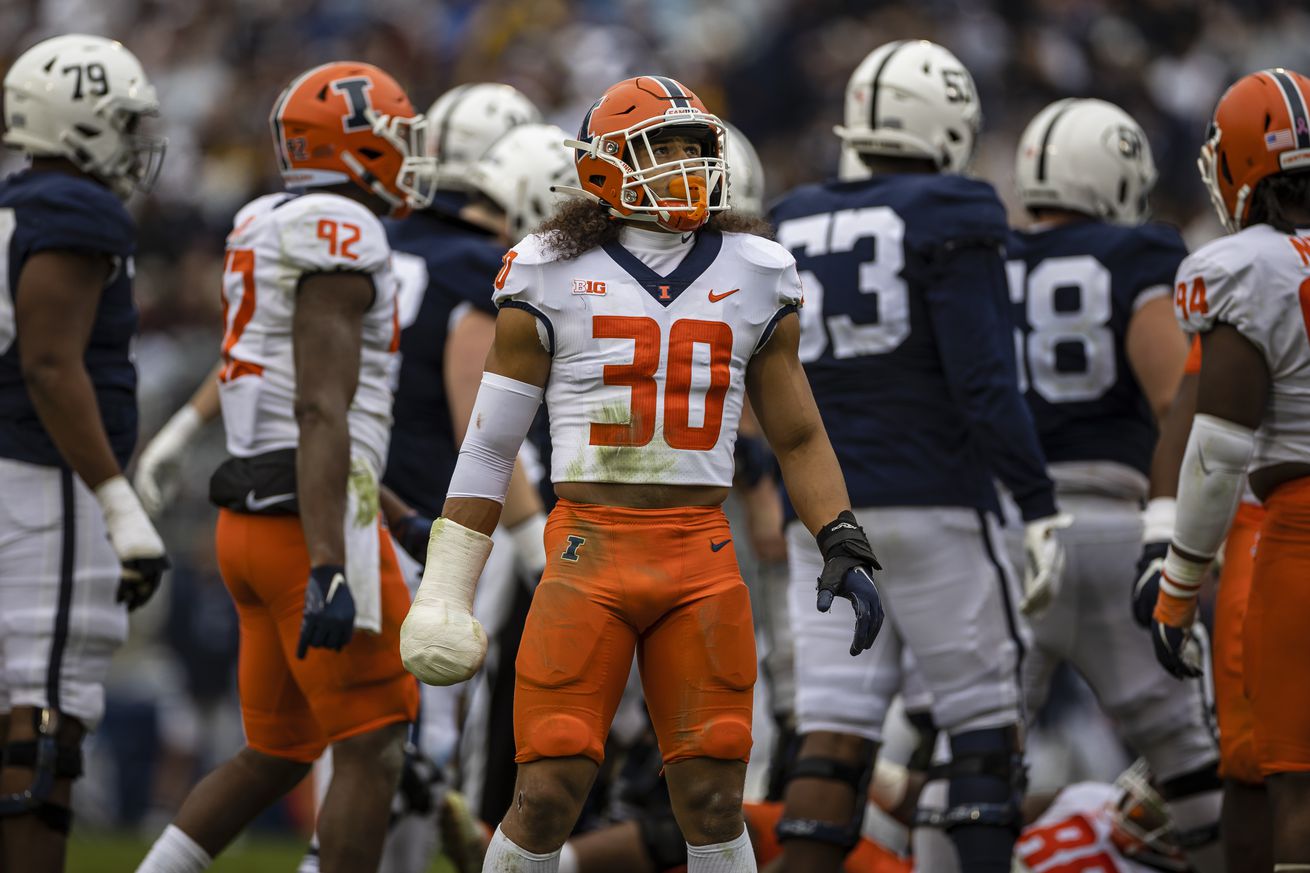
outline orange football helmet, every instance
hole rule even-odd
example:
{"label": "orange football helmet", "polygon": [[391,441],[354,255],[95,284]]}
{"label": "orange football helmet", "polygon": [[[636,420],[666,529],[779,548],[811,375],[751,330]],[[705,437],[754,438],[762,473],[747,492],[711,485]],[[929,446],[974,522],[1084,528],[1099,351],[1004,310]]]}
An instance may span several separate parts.
{"label": "orange football helmet", "polygon": [[[612,85],[586,113],[577,139],[564,142],[575,150],[578,176],[582,191],[606,205],[612,214],[625,219],[654,222],[671,231],[689,232],[703,226],[711,213],[728,209],[726,167],[724,159],[725,126],[692,91],[669,77],[639,76]],[[696,139],[702,144],[700,157],[658,162],[651,143],[674,135]],[[670,179],[667,197],[656,196],[651,183]],[[643,155],[645,168],[638,167],[637,154]]]}
{"label": "orange football helmet", "polygon": [[1222,222],[1229,232],[1235,232],[1245,226],[1251,208],[1251,196],[1259,182],[1269,176],[1284,172],[1310,169],[1310,79],[1290,70],[1274,68],[1247,75],[1232,85],[1219,100],[1198,161],[1200,173]]}
{"label": "orange football helmet", "polygon": [[360,62],[335,62],[318,66],[300,75],[281,93],[272,110],[270,123],[282,176],[288,189],[326,186],[352,182],[390,204],[392,216],[400,217],[430,205],[435,187],[436,159],[425,156],[426,116],[416,113],[403,89],[391,76],[374,66]]}

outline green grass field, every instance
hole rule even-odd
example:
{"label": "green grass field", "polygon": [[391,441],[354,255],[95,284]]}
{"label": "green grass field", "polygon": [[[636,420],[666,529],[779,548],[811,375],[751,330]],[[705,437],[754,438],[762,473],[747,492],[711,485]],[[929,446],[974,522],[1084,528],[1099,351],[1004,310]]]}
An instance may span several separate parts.
{"label": "green grass field", "polygon": [[[115,833],[83,832],[74,834],[69,847],[66,873],[132,873],[149,849],[150,841],[131,834]],[[211,873],[293,873],[304,851],[304,843],[298,840],[258,837],[240,841],[221,856],[210,869]],[[453,873],[449,865],[439,862],[430,867],[428,873]]]}

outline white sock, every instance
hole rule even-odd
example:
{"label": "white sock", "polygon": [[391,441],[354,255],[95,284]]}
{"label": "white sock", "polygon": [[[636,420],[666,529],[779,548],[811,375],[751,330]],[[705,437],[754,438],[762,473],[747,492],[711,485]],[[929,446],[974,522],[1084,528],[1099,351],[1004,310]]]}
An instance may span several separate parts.
{"label": "white sock", "polygon": [[566,842],[561,849],[558,869],[558,873],[578,873],[578,860],[576,851],[570,843]]}
{"label": "white sock", "polygon": [[748,831],[744,828],[742,834],[730,842],[700,846],[687,845],[688,858],[687,873],[756,873],[757,867]]}
{"label": "white sock", "polygon": [[517,845],[503,834],[502,830],[498,827],[487,850],[482,870],[486,873],[558,873],[561,853],[559,850],[546,854],[536,854],[528,852]]}
{"label": "white sock", "polygon": [[195,841],[179,828],[170,824],[152,846],[148,854],[138,867],[136,873],[201,873],[209,867],[213,860]]}

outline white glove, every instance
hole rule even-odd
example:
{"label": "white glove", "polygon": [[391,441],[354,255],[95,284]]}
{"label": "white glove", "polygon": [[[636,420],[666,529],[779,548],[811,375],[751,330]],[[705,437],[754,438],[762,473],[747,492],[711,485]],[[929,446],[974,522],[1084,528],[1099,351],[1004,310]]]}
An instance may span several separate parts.
{"label": "white glove", "polygon": [[544,513],[538,513],[507,530],[514,548],[516,572],[530,589],[534,589],[546,567],[547,559],[544,546],[544,537],[546,518]]}
{"label": "white glove", "polygon": [[192,439],[204,424],[194,406],[187,402],[149,442],[143,450],[138,460],[134,484],[141,503],[151,516],[158,516],[175,494],[177,486],[177,475],[180,470],[183,453]]}
{"label": "white glove", "polygon": [[445,686],[468,680],[478,672],[486,655],[488,642],[481,624],[472,614],[476,584],[493,546],[491,538],[443,517],[436,520],[432,527],[423,577],[400,633],[400,652],[405,668],[426,684]]}
{"label": "white glove", "polygon": [[1038,614],[1048,607],[1058,592],[1065,563],[1064,548],[1056,534],[1057,530],[1069,527],[1073,522],[1073,517],[1065,513],[1057,514],[1026,523],[1024,539],[1026,565],[1024,569],[1024,597],[1020,607],[1023,613],[1030,616]]}
{"label": "white glove", "polygon": [[129,610],[134,610],[148,601],[159,585],[163,571],[169,566],[162,541],[128,482],[122,475],[117,475],[100,484],[95,490],[95,495],[101,506],[111,544],[122,566],[120,583],[116,600],[127,604]]}

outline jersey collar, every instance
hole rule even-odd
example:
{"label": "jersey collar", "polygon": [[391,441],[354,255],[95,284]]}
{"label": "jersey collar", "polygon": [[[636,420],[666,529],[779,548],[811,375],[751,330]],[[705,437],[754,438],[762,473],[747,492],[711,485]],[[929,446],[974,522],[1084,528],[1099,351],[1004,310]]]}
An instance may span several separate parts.
{"label": "jersey collar", "polygon": [[717,231],[697,231],[695,243],[688,254],[668,276],[661,276],[616,241],[606,243],[603,247],[604,251],[658,302],[667,308],[683,290],[699,278],[717,257],[722,245],[722,236]]}

